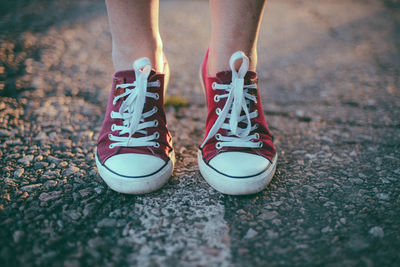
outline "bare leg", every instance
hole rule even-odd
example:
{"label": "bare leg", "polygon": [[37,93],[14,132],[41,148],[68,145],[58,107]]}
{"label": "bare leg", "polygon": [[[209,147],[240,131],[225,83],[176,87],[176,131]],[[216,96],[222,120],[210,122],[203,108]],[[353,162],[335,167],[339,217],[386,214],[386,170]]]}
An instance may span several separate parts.
{"label": "bare leg", "polygon": [[144,57],[148,57],[156,71],[161,71],[163,59],[162,44],[158,24],[159,4],[158,0],[106,0],[109,21],[112,37],[112,55],[115,71],[131,69],[133,61],[139,58]]}
{"label": "bare leg", "polygon": [[265,0],[210,0],[210,4],[212,21],[212,32],[208,64],[209,74],[213,76],[219,71],[229,70],[229,60],[232,54],[239,50],[243,51],[250,59],[250,63],[249,70],[255,71],[257,63],[257,43],[259,30],[265,4]]}

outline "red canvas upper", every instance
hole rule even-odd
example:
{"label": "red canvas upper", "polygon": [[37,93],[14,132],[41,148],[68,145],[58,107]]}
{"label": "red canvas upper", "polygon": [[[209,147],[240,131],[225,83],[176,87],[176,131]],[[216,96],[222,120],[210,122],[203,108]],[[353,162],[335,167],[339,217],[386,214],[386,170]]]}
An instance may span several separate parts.
{"label": "red canvas upper", "polygon": [[[109,148],[109,146],[113,141],[109,140],[108,134],[118,135],[118,131],[112,131],[111,128],[112,124],[122,125],[122,119],[114,119],[110,117],[111,111],[118,112],[123,101],[127,97],[119,99],[115,105],[112,104],[115,97],[125,92],[125,89],[121,88],[116,89],[117,84],[132,83],[135,81],[135,72],[131,70],[116,72],[113,77],[112,87],[108,101],[107,108],[101,131],[97,143],[97,153],[100,161],[104,164],[105,161],[113,155],[131,153],[153,155],[166,161],[169,159],[168,154],[172,151],[171,136],[167,128],[165,112],[163,105],[164,101],[164,74],[156,73],[153,69],[151,72],[148,79],[149,82],[157,81],[161,82],[159,87],[148,87],[146,91],[159,94],[159,99],[154,99],[147,96],[143,112],[143,113],[151,110],[155,105],[158,109],[158,112],[151,116],[145,119],[145,121],[158,120],[158,127],[150,127],[146,129],[147,135],[151,135],[156,132],[159,132],[160,136],[157,142],[161,145],[157,148],[152,146],[134,147],[123,147],[117,146],[113,148]],[[137,132],[132,135],[133,138],[145,136],[143,134]],[[124,134],[123,136],[128,136],[128,134]]]}
{"label": "red canvas upper", "polygon": [[[260,97],[258,85],[256,89],[248,89],[250,93],[257,97],[257,103],[252,102],[249,112],[258,111],[258,116],[251,120],[251,125],[258,124],[258,128],[251,132],[250,134],[259,133],[260,137],[259,139],[255,139],[255,141],[262,141],[264,145],[260,148],[223,147],[218,150],[215,146],[217,142],[215,136],[208,140],[206,144],[201,148],[204,159],[207,163],[213,158],[220,153],[237,151],[238,152],[243,152],[260,155],[266,158],[271,162],[276,152],[273,143],[272,135],[271,134],[266,123]],[[218,102],[213,101],[216,94],[225,94],[219,90],[213,90],[211,85],[215,82],[219,84],[230,84],[232,80],[232,71],[226,71],[218,72],[215,77],[208,76],[207,64],[208,58],[208,51],[207,51],[204,58],[202,66],[202,78],[205,86],[208,110],[208,113],[206,121],[206,128],[205,137],[206,137],[219,116],[215,113],[217,108],[223,109],[227,99],[223,98]],[[246,85],[251,84],[258,84],[257,73],[252,71],[248,71],[245,76],[244,80]],[[227,130],[221,128],[217,131],[222,135],[227,136]]]}

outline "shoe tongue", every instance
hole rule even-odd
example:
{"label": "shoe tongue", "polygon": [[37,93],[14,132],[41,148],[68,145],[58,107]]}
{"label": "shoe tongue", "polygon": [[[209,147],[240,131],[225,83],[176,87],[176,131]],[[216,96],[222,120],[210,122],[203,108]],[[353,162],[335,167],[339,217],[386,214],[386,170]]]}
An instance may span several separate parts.
{"label": "shoe tongue", "polygon": [[[230,84],[232,80],[232,71],[221,71],[217,73],[216,72],[216,76],[218,83],[225,84]],[[253,81],[257,79],[257,73],[252,71],[248,71],[245,76],[244,80],[245,84],[249,84],[253,82]]]}
{"label": "shoe tongue", "polygon": [[[119,71],[115,72],[113,78],[116,79],[120,80],[122,79],[124,83],[133,83],[135,80],[135,71],[133,70],[121,70],[123,71]],[[152,78],[156,73],[152,68],[150,75],[149,73],[149,80],[153,79]]]}

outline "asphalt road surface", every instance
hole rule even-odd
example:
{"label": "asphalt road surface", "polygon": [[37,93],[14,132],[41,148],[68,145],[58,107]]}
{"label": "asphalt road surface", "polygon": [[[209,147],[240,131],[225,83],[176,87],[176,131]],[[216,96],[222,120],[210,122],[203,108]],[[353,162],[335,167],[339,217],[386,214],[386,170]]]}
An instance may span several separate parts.
{"label": "asphalt road surface", "polygon": [[161,32],[172,73],[168,94],[169,98],[167,116],[177,155],[177,165],[173,176],[162,190],[143,196],[127,196],[109,190],[97,173],[93,153],[103,118],[112,76],[111,43],[104,2],[100,1],[22,1],[1,1],[0,19],[0,266],[307,266],[400,266],[400,10],[398,1],[346,0],[268,1],[260,36],[258,69],[265,113],[275,140],[279,156],[277,171],[270,185],[262,193],[244,197],[225,196],[212,189],[199,174],[196,153],[204,133],[206,107],[197,76],[198,68],[208,43],[210,31],[208,1],[161,1]]}

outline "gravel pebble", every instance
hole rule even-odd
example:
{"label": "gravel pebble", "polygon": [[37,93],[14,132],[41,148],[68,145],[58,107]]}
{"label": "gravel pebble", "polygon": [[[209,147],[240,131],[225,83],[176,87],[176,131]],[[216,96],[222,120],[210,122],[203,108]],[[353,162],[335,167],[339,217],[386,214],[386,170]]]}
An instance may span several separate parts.
{"label": "gravel pebble", "polygon": [[275,218],[278,214],[278,213],[274,211],[270,212],[268,211],[266,211],[262,213],[259,217],[260,219],[265,220],[271,220]]}
{"label": "gravel pebble", "polygon": [[381,200],[386,200],[384,201],[389,200],[389,195],[386,193],[379,193],[375,196]]}
{"label": "gravel pebble", "polygon": [[372,227],[369,231],[369,234],[373,235],[372,236],[381,238],[384,237],[384,232],[382,228],[378,226],[374,226],[376,227]]}
{"label": "gravel pebble", "polygon": [[92,192],[92,188],[84,188],[86,189],[79,190],[79,192],[82,197],[86,197]]}
{"label": "gravel pebble", "polygon": [[48,156],[47,159],[50,163],[59,164],[61,160],[53,156]]}
{"label": "gravel pebble", "polygon": [[38,133],[34,139],[35,140],[39,141],[43,141],[48,139],[48,137],[45,132],[41,132],[39,133]]}
{"label": "gravel pebble", "polygon": [[21,190],[29,192],[31,192],[37,189],[43,185],[40,183],[37,184],[34,184],[28,185],[21,187]]}
{"label": "gravel pebble", "polygon": [[33,155],[28,155],[18,160],[18,162],[24,164],[25,166],[29,166],[34,157]]}
{"label": "gravel pebble", "polygon": [[66,176],[69,176],[76,173],[80,171],[80,169],[78,167],[74,166],[70,166],[69,168],[64,171],[66,172],[64,172]]}
{"label": "gravel pebble", "polygon": [[117,222],[117,220],[112,218],[105,218],[103,219],[97,223],[97,226],[101,228],[109,227],[113,227],[116,226]]}
{"label": "gravel pebble", "polygon": [[243,237],[246,239],[250,239],[258,235],[258,232],[251,228],[249,229],[248,230],[245,236]]}
{"label": "gravel pebble", "polygon": [[98,194],[101,194],[103,190],[101,189],[103,188],[97,187],[93,190]]}
{"label": "gravel pebble", "polygon": [[24,231],[20,230],[18,230],[14,232],[13,235],[13,239],[15,243],[19,243],[22,240],[25,235]]}
{"label": "gravel pebble", "polygon": [[60,176],[60,174],[58,170],[48,170],[44,172],[44,176],[45,175],[55,178],[53,177],[56,177]]}
{"label": "gravel pebble", "polygon": [[24,172],[24,169],[20,168],[19,167],[16,171],[15,169],[14,176],[16,178],[17,178],[21,177]]}
{"label": "gravel pebble", "polygon": [[64,161],[63,161],[59,163],[58,166],[64,168],[68,166],[68,163]]}
{"label": "gravel pebble", "polygon": [[58,181],[52,180],[48,180],[43,184],[44,188],[49,189],[54,188],[56,185],[57,187]]}
{"label": "gravel pebble", "polygon": [[333,230],[328,226],[327,226],[321,229],[322,234],[323,233],[331,232]]}
{"label": "gravel pebble", "polygon": [[60,197],[61,197],[61,193],[63,192],[60,191],[54,191],[47,193],[45,192],[41,193],[39,197],[40,200],[45,202],[56,199]]}
{"label": "gravel pebble", "polygon": [[77,220],[81,217],[81,213],[77,211],[70,211],[68,214],[69,217],[73,220]]}
{"label": "gravel pebble", "polygon": [[48,166],[50,164],[46,162],[35,162],[33,166],[35,169],[42,169]]}

